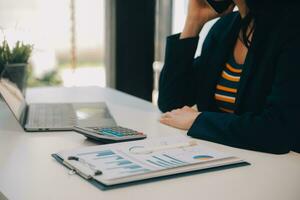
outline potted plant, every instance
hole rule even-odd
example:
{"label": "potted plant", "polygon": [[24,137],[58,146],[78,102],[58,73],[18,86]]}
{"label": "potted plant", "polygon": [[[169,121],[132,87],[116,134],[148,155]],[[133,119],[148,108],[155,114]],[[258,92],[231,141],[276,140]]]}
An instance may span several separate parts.
{"label": "potted plant", "polygon": [[9,79],[18,86],[18,88],[22,91],[23,95],[26,87],[26,80],[27,76],[26,71],[28,63],[28,61],[33,49],[33,46],[28,44],[24,44],[23,42],[17,41],[14,47],[11,49],[8,44],[6,40],[4,40],[0,46],[0,74]]}

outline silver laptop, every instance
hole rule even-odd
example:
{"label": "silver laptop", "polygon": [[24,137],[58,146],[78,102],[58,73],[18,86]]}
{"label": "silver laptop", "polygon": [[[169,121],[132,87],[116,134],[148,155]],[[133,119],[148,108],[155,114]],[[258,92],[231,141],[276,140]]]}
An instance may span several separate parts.
{"label": "silver laptop", "polygon": [[16,85],[7,79],[1,77],[0,82],[0,96],[6,103],[18,121],[25,131],[65,131],[72,130],[73,126],[87,127],[110,126],[115,126],[117,125],[104,102],[92,103],[43,103],[27,104],[27,103],[23,95]]}

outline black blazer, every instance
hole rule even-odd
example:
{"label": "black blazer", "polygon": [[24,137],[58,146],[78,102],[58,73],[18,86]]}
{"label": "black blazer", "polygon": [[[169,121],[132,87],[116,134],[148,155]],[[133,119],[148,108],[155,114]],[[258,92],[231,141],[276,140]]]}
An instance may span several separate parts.
{"label": "black blazer", "polygon": [[191,106],[196,104],[201,113],[195,121],[188,132],[190,136],[236,147],[272,153],[286,153],[292,150],[300,152],[300,117],[300,89],[300,39],[299,22],[287,16],[278,21],[270,33],[255,32],[245,62],[236,101],[237,109],[235,114],[223,113],[217,110],[214,98],[215,88],[229,54],[232,53],[234,45],[237,39],[241,20],[239,13],[235,12],[221,18],[211,29],[204,42],[201,55],[194,59],[198,38],[179,39],[179,34],[168,37],[166,49],[165,64],[162,70],[160,80],[158,106],[164,112],[187,105]]}

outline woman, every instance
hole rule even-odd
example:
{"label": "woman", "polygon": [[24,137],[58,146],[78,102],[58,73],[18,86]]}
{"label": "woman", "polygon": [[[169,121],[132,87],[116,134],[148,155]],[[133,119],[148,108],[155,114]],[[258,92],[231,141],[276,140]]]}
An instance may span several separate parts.
{"label": "woman", "polygon": [[[199,33],[206,22],[220,16],[203,0],[190,0],[185,25],[182,33],[168,37],[166,50],[165,65],[161,73],[159,90],[160,90],[158,103],[159,107],[164,113],[160,119],[161,123],[181,129],[188,130],[187,134],[193,137],[241,148],[273,153],[286,153],[290,151],[300,151],[300,131],[297,125],[300,121],[299,115],[300,111],[300,97],[299,93],[300,79],[300,60],[298,55],[300,51],[300,25],[297,14],[299,9],[298,4],[285,1],[259,0],[232,0],[240,12],[232,12],[233,6],[223,13],[221,17],[214,25],[205,39],[200,57],[194,59]],[[190,107],[196,104],[198,111]]]}

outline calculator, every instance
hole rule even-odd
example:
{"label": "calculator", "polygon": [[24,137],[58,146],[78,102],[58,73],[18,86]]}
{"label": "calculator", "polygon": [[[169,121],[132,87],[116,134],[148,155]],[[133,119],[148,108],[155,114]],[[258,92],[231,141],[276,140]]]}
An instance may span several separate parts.
{"label": "calculator", "polygon": [[144,133],[127,128],[121,127],[122,126],[106,127],[80,127],[76,126],[72,128],[74,129],[73,130],[87,137],[88,138],[99,142],[106,143],[122,142],[127,141],[144,139],[147,137]]}

